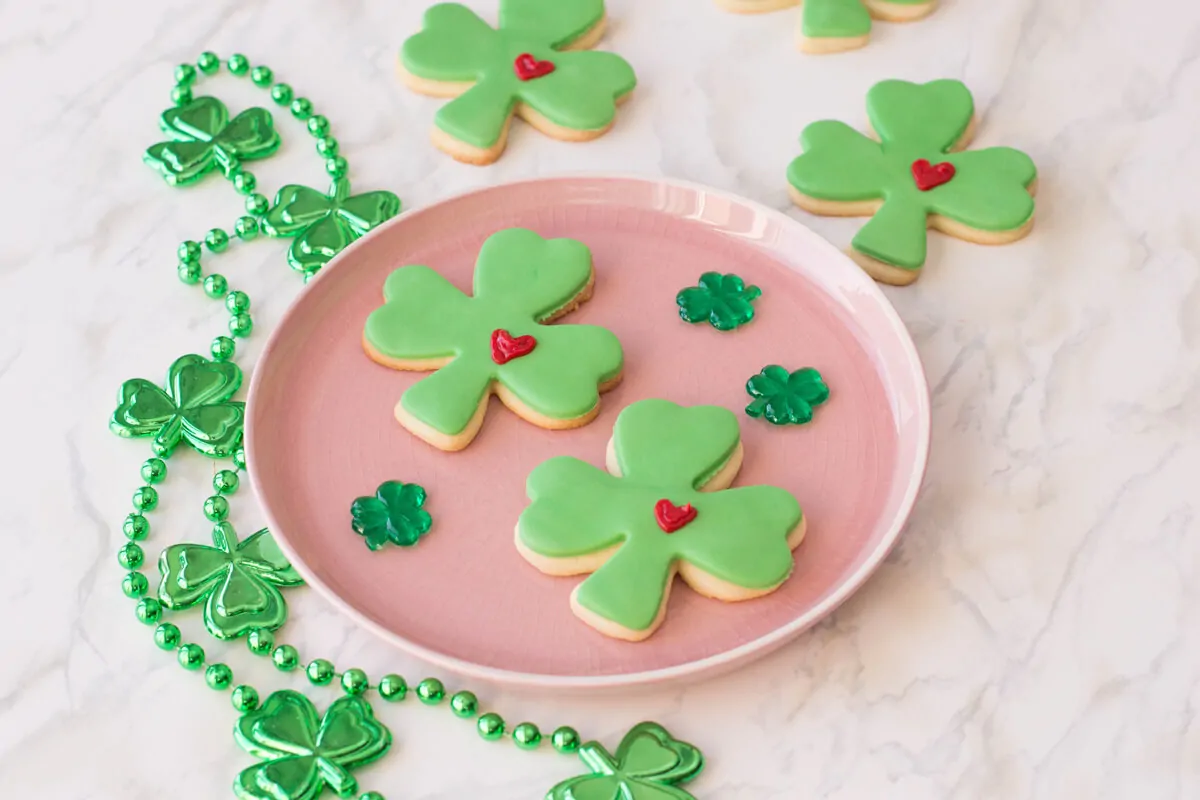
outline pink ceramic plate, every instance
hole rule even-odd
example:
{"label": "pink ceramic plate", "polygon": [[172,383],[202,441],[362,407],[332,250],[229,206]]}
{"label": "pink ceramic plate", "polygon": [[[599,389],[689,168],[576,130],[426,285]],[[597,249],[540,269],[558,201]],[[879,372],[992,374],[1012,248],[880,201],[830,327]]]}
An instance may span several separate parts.
{"label": "pink ceramic plate", "polygon": [[[399,216],[333,260],[292,307],[269,341],[251,384],[246,437],[250,474],[276,537],[308,582],[368,629],[435,664],[474,678],[517,684],[583,689],[671,680],[730,668],[785,643],[829,613],[861,585],[894,545],[914,501],[926,465],[930,407],[923,372],[906,329],[872,281],[843,254],[799,223],[750,201],[684,182],[620,177],[575,177],[524,182],[477,191]],[[513,545],[514,523],[526,503],[524,480],[535,464],[564,453],[601,465],[616,414],[627,404],[646,397],[722,405],[739,413],[746,460],[735,485],[766,483],[785,487],[798,497],[808,518],[808,535],[796,552],[796,571],[779,591],[754,601],[727,605],[676,586],[663,627],[645,643],[607,639],[572,616],[567,598],[580,578],[548,578],[523,561]],[[397,398],[422,374],[392,371],[366,358],[360,345],[364,319],[382,300],[382,283],[391,270],[406,264],[429,264],[469,293],[475,255],[488,234],[512,225],[530,228],[545,237],[573,237],[592,248],[597,278],[594,297],[564,322],[602,324],[617,333],[626,351],[624,381],[603,397],[600,417],[577,431],[546,432],[521,420],[493,399],[481,434],[465,452],[444,454],[407,433],[392,417]],[[370,551],[350,527],[350,503],[388,479],[419,483],[427,488],[434,528],[416,547]],[[833,392],[810,425],[779,427],[745,416],[745,381],[765,365],[818,368]],[[706,271],[734,272],[763,289],[753,322],[729,334],[679,320],[674,297]]]}

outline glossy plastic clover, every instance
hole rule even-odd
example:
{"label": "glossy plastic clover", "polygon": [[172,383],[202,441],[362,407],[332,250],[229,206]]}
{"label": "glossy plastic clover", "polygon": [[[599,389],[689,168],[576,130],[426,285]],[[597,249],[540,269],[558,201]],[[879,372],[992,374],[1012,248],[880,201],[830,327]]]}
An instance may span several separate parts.
{"label": "glossy plastic clover", "polygon": [[[937,0],[804,0],[797,35],[797,44],[800,50],[814,54],[836,53],[865,46],[868,42],[872,26],[872,18],[895,22],[905,22],[918,20],[933,12]],[[801,4],[801,0],[717,0],[718,4],[734,12],[751,13],[771,11]]]}
{"label": "glossy plastic clover", "polygon": [[1032,228],[1036,169],[1028,155],[1009,147],[994,147],[976,151],[956,152],[967,145],[973,132],[973,100],[967,88],[957,80],[939,80],[921,85],[891,79],[874,85],[867,95],[867,113],[878,142],[840,122],[829,120],[809,124],[800,136],[804,153],[790,164],[787,175],[793,200],[811,213],[840,216],[873,215],[852,240],[851,255],[878,281],[904,285],[916,279],[925,261],[928,226],[965,240],[987,244],[1003,244],[1021,238]]}
{"label": "glossy plastic clover", "polygon": [[415,484],[407,484],[397,481],[387,481],[379,486],[374,496],[356,498],[351,505],[352,527],[357,533],[363,536],[369,549],[378,550],[389,542],[406,547],[415,545],[423,534],[428,532],[432,523],[431,515],[422,508],[426,499],[426,493],[423,487]]}
{"label": "glossy plastic clover", "polygon": [[587,325],[543,324],[570,312],[591,295],[594,273],[589,249],[571,238],[546,240],[529,230],[515,228],[498,231],[484,242],[475,265],[473,296],[466,295],[433,269],[415,264],[395,270],[384,283],[385,304],[369,315],[364,330],[364,346],[371,359],[400,370],[437,370],[405,391],[395,409],[396,419],[411,432],[443,450],[458,450],[467,446],[482,426],[489,397],[493,392],[518,415],[544,428],[570,428],[585,424],[599,411],[599,393],[619,381],[623,362],[620,343],[608,329]]}
{"label": "glossy plastic clover", "polygon": [[676,572],[693,588],[710,597],[729,601],[761,596],[779,587],[793,571],[792,551],[804,535],[803,515],[794,496],[772,485],[728,489],[742,463],[738,421],[730,410],[714,406],[683,407],[661,399],[646,399],[626,407],[617,418],[606,461],[607,472],[570,456],[553,457],[533,469],[526,482],[530,503],[517,522],[517,548],[540,571],[554,576],[593,573],[574,590],[571,601],[575,614],[604,634],[635,641],[649,637],[662,621],[669,588]]}
{"label": "glossy plastic clover", "polygon": [[272,237],[296,237],[288,251],[288,260],[293,269],[303,273],[315,272],[352,242],[400,211],[401,203],[396,195],[387,191],[373,191],[351,196],[349,180],[343,178],[334,179],[328,196],[303,185],[287,185],[280,189],[272,205],[263,220],[264,231]]}
{"label": "glossy plastic clover", "polygon": [[698,286],[685,288],[676,295],[680,318],[689,323],[699,323],[707,321],[719,331],[729,331],[752,320],[755,312],[752,303],[762,294],[758,286],[747,286],[739,276],[732,274],[722,275],[716,272],[706,272],[701,277]]}
{"label": "glossy plastic clover", "polygon": [[187,544],[172,545],[162,552],[159,563],[160,579],[159,598],[168,609],[185,609],[204,602],[203,615],[206,627],[213,636],[222,640],[235,639],[256,628],[276,630],[286,622],[287,606],[279,588],[302,585],[302,579],[285,558],[267,529],[263,529],[239,543],[232,525],[223,521],[214,526],[212,534],[214,546]]}
{"label": "glossy plastic clover", "polygon": [[591,773],[569,779],[555,786],[547,795],[545,800],[694,800],[693,796],[677,786],[697,777],[703,769],[704,761],[702,753],[691,744],[674,739],[664,727],[652,722],[643,722],[632,728],[619,744],[615,757],[597,742],[588,742],[580,748],[579,755]]}
{"label": "glossy plastic clover", "polygon": [[628,63],[615,54],[604,52],[577,52],[593,46],[603,33],[605,17],[604,0],[500,0],[499,29],[493,29],[471,10],[457,3],[440,3],[427,10],[422,31],[403,42],[400,57],[402,75],[410,89],[429,95],[455,98],[441,108],[434,119],[433,143],[460,161],[479,164],[491,163],[503,153],[512,116],[517,114],[541,131],[561,139],[584,140],[603,135],[614,122],[617,104],[635,89],[636,77]]}
{"label": "glossy plastic clover", "polygon": [[168,370],[165,391],[154,383],[140,378],[128,380],[121,387],[118,406],[111,417],[110,428],[119,435],[127,437],[154,436],[152,448],[159,455],[169,454],[181,440],[208,457],[227,457],[233,453],[242,435],[244,404],[228,400],[241,385],[242,371],[232,362],[214,362],[198,355],[185,355],[176,360]]}
{"label": "glossy plastic clover", "polygon": [[322,719],[312,704],[301,692],[283,689],[271,694],[259,709],[245,713],[237,722],[234,732],[237,743],[250,754],[265,762],[243,770],[233,785],[235,795],[243,800],[315,800],[327,785],[338,797],[351,797],[357,792],[357,782],[351,771],[379,759],[389,750],[393,739],[390,730],[376,719],[369,704],[359,696],[343,696],[330,705]]}
{"label": "glossy plastic clover", "polygon": [[745,410],[748,415],[755,418],[764,417],[772,424],[779,425],[808,423],[814,417],[814,409],[829,398],[830,390],[816,369],[808,367],[789,373],[783,366],[769,365],[748,380],[746,389],[753,399]]}
{"label": "glossy plastic clover", "polygon": [[170,185],[185,185],[195,182],[217,167],[229,176],[243,160],[264,158],[273,154],[280,145],[279,134],[274,130],[271,114],[266,110],[258,107],[247,109],[231,120],[226,106],[216,98],[205,96],[196,98],[185,105],[163,111],[159,124],[171,140],[153,145],[144,154],[145,162],[159,171]]}

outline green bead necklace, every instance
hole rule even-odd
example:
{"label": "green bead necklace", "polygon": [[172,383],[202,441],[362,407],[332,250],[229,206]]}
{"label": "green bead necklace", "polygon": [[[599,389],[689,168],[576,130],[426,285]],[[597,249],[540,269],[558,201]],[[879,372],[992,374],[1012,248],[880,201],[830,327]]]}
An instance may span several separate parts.
{"label": "green bead necklace", "polygon": [[[241,541],[227,518],[247,462],[241,443],[244,404],[230,399],[242,383],[242,372],[233,362],[239,340],[252,334],[251,298],[218,273],[203,274],[202,259],[264,235],[293,238],[287,260],[306,282],[347,244],[400,211],[400,200],[383,190],[350,196],[349,165],[330,133],[331,122],[287,84],[274,81],[274,70],[235,53],[224,63],[229,72],[269,92],[272,101],[304,124],[334,184],[328,194],[301,185],[285,185],[271,202],[257,191],[257,179],[242,163],[274,154],[282,143],[268,110],[254,107],[232,118],[218,99],[193,94],[199,79],[219,73],[221,58],[207,51],[195,63],[177,66],[170,107],[159,121],[170,139],[148,148],[144,159],[171,185],[189,185],[219,170],[245,200],[246,213],[234,222],[231,235],[220,227],[178,245],[177,275],[184,284],[200,286],[207,297],[222,302],[229,314],[227,332],[212,339],[209,358],[187,354],[171,364],[164,388],[142,378],[125,381],[109,427],[125,437],[152,437],[153,454],[140,468],[143,484],[134,493],[122,530],[128,540],[117,552],[124,594],[135,602],[135,618],[152,629],[157,648],[174,654],[182,669],[201,674],[212,691],[227,692],[238,716],[234,739],[261,762],[242,771],[233,783],[234,796],[256,800],[311,800],[328,788],[342,798],[359,792],[353,771],[387,754],[392,734],[375,716],[368,699],[374,694],[387,703],[403,702],[410,692],[407,680],[390,673],[373,682],[361,668],[337,669],[331,660],[316,657],[304,664],[296,647],[275,640],[288,615],[284,590],[302,583],[265,528]],[[584,744],[575,728],[561,725],[548,736],[554,751],[580,755],[593,773],[570,779],[550,790],[547,800],[567,800],[594,796],[688,800],[692,796],[676,785],[698,775],[703,759],[696,748],[674,739],[652,722],[631,729],[614,757],[595,742]],[[183,543],[164,548],[157,563],[162,579],[155,597],[143,568],[159,487],[168,477],[168,461],[182,443],[209,458],[231,458],[231,468],[216,470],[202,513],[212,525],[212,546]],[[248,650],[286,674],[302,668],[312,687],[338,686],[342,693],[321,716],[306,695],[285,688],[263,698],[253,685],[236,683],[232,666],[209,661],[201,644],[185,640],[179,627],[164,618],[176,611],[202,604],[206,630],[219,641],[245,637]],[[450,693],[442,681],[429,676],[412,688],[420,703],[436,707],[446,701],[455,717],[474,720],[479,737],[491,742],[508,736],[519,749],[536,750],[545,738],[537,725],[524,721],[512,727],[497,713],[482,710],[476,694],[464,689]],[[644,740],[657,742],[658,769],[639,754],[636,775],[621,766]],[[380,793],[367,790],[358,800],[384,800]],[[336,737],[336,744],[323,749],[324,736]]]}

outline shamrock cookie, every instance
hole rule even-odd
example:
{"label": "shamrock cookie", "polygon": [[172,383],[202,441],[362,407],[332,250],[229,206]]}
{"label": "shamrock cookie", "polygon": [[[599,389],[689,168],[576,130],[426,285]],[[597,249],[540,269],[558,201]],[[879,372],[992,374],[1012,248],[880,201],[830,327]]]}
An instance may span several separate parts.
{"label": "shamrock cookie", "polygon": [[628,406],[617,418],[606,456],[607,472],[572,457],[555,457],[534,468],[526,482],[530,503],[516,525],[516,547],[525,559],[545,574],[563,576],[593,573],[574,590],[570,604],[578,617],[605,635],[637,642],[651,636],[662,622],[674,576],[678,574],[698,593],[725,601],[747,600],[776,590],[794,569],[792,551],[804,537],[805,521],[796,499],[783,489],[765,485],[728,489],[741,467],[743,452],[735,414],[717,406],[682,407],[662,399],[646,399]]}
{"label": "shamrock cookie", "polygon": [[411,432],[444,451],[464,449],[480,430],[491,393],[524,419],[546,429],[582,427],[598,413],[599,394],[620,382],[623,360],[621,344],[609,330],[591,325],[545,325],[577,308],[591,296],[595,277],[590,252],[584,244],[567,238],[546,240],[530,230],[511,228],[494,233],[481,248],[475,267],[473,296],[466,295],[430,267],[413,265],[395,270],[384,284],[385,305],[372,312],[366,321],[363,340],[366,352],[376,362],[398,370],[435,371],[404,392],[394,411],[397,420]]}
{"label": "shamrock cookie", "polygon": [[890,79],[874,85],[867,95],[867,113],[878,142],[835,120],[818,121],[807,126],[800,137],[804,153],[790,163],[787,173],[792,201],[813,214],[839,216],[873,216],[851,241],[851,254],[875,280],[900,286],[916,280],[926,258],[927,227],[968,241],[992,245],[1008,243],[1026,236],[1033,224],[1036,167],[1026,154],[1005,146],[960,153],[974,134],[973,100],[967,88],[957,80],[939,80],[921,85]]}
{"label": "shamrock cookie", "polygon": [[620,56],[605,52],[571,52],[593,47],[603,34],[606,19],[603,0],[500,0],[499,30],[492,28],[467,7],[453,3],[436,4],[425,13],[423,30],[405,41],[400,53],[400,72],[405,83],[417,93],[455,98],[436,113],[431,137],[435,145],[459,161],[480,165],[493,163],[504,150],[514,113],[548,136],[569,141],[586,141],[604,134],[614,123],[617,105],[628,97],[637,83],[632,68]]}
{"label": "shamrock cookie", "polygon": [[[937,0],[804,0],[796,35],[798,49],[811,54],[824,54],[840,52],[865,46],[869,39],[873,18],[893,22],[917,21],[933,12]],[[719,6],[737,13],[759,13],[773,11],[801,4],[801,0],[716,0]]]}

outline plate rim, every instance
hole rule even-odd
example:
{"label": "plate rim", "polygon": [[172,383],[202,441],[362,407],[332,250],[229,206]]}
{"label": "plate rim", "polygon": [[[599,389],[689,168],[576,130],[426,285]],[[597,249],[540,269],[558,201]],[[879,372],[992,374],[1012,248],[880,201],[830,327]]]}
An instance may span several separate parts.
{"label": "plate rim", "polygon": [[[620,172],[572,172],[506,181],[455,193],[430,203],[405,210],[353,242],[327,263],[281,315],[253,366],[247,396],[243,441],[250,481],[273,538],[308,585],[350,619],[389,644],[436,667],[464,677],[502,686],[588,692],[698,680],[724,673],[777,650],[831,614],[863,586],[895,546],[908,523],[927,469],[931,438],[931,404],[927,377],[909,330],[878,284],[845,253],[799,220],[755,200],[694,181],[662,176],[656,177]],[[407,222],[407,218],[484,193],[532,184],[606,180],[637,181],[651,188],[674,187],[711,196],[751,208],[785,226],[800,229],[835,252],[845,266],[855,290],[869,295],[897,335],[907,371],[915,378],[916,398],[911,414],[917,425],[915,465],[891,525],[858,567],[837,589],[807,612],[765,634],[728,650],[670,667],[604,675],[551,675],[490,667],[430,649],[380,625],[346,601],[310,571],[284,536],[274,535],[280,528],[258,490],[255,400],[264,371],[261,367],[281,345],[281,334],[307,292],[322,281],[366,241],[381,231]]]}

